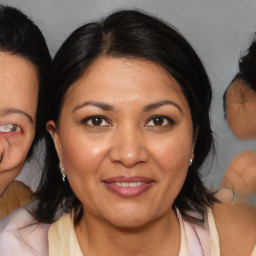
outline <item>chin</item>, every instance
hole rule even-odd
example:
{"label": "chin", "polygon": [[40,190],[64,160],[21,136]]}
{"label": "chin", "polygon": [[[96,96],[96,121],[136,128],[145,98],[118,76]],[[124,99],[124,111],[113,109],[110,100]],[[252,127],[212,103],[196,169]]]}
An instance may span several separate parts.
{"label": "chin", "polygon": [[148,221],[144,218],[142,219],[138,218],[134,218],[131,216],[128,217],[120,218],[115,219],[113,222],[111,222],[112,225],[121,230],[134,230],[143,228],[145,226],[151,222],[152,221]]}
{"label": "chin", "polygon": [[130,210],[125,212],[123,212],[120,210],[115,213],[111,212],[108,216],[104,216],[106,221],[119,229],[134,229],[141,228],[149,224],[150,223],[155,221],[156,217],[154,216],[150,216],[150,215],[148,210],[138,211],[134,211]]}

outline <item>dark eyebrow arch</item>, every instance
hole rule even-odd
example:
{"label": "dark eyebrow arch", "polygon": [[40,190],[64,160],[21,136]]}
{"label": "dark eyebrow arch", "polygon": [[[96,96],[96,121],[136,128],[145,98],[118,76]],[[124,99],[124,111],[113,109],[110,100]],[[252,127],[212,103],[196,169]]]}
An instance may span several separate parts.
{"label": "dark eyebrow arch", "polygon": [[74,108],[72,112],[78,111],[77,110],[87,106],[92,106],[97,107],[103,110],[108,111],[113,111],[113,106],[110,105],[105,103],[96,102],[90,101],[88,101],[83,103],[79,105],[78,105]]}
{"label": "dark eyebrow arch", "polygon": [[33,119],[30,115],[23,111],[18,109],[12,108],[8,109],[5,111],[5,113],[6,115],[11,114],[18,114],[26,117],[30,122],[31,123],[33,124]]}
{"label": "dark eyebrow arch", "polygon": [[148,105],[143,108],[144,112],[147,112],[158,108],[165,105],[172,105],[176,107],[181,113],[182,115],[183,113],[183,112],[180,106],[174,102],[169,100],[165,100],[161,101],[154,103]]}

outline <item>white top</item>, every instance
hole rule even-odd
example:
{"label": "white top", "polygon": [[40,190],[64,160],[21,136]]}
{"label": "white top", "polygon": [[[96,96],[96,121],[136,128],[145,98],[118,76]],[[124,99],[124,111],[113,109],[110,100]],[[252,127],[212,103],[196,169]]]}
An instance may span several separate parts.
{"label": "white top", "polygon": [[[63,215],[59,220],[51,225],[38,223],[25,208],[20,208],[8,216],[0,222],[0,256],[82,256],[82,254],[76,235],[73,222],[73,216],[70,214]],[[204,224],[201,226],[196,224],[192,224],[182,219],[181,215],[178,212],[181,234],[181,239],[179,256],[220,256],[219,239],[211,209],[208,209]],[[251,256],[256,256],[256,247],[254,250]]]}
{"label": "white top", "polygon": [[[192,224],[183,220],[178,210],[177,209],[177,213],[180,225],[180,231],[181,235],[180,244],[180,249],[179,256],[220,256],[219,239],[214,220],[211,209],[209,208],[207,213],[207,217],[204,225],[200,226],[196,224]],[[65,256],[83,256],[76,235],[74,227],[73,214],[68,214],[63,216],[56,222],[51,225],[48,233],[49,245],[49,256],[54,256],[58,255]]]}

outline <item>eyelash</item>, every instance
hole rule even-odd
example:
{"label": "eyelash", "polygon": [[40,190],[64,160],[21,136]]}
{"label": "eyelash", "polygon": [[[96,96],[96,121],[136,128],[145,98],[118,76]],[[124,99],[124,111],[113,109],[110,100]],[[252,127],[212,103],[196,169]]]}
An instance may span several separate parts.
{"label": "eyelash", "polygon": [[[10,133],[14,133],[19,131],[16,130],[21,130],[19,126],[15,124],[2,124],[4,125],[0,125],[0,133],[4,133],[5,134]],[[7,130],[8,129],[10,130]]]}
{"label": "eyelash", "polygon": [[[110,126],[111,126],[110,122],[104,117],[99,115],[95,115],[97,116],[90,116],[86,118],[81,121],[81,124],[86,125],[93,127],[98,127],[105,126],[103,127]],[[92,123],[94,119],[95,122],[97,118],[98,120],[102,121],[100,122],[104,121],[108,124],[106,125],[101,125],[101,122],[100,124],[100,125],[93,125]],[[91,122],[91,124],[88,123]]]}
{"label": "eyelash", "polygon": [[[167,116],[159,115],[155,115],[157,116],[149,117],[151,118],[147,121],[146,126],[149,127],[167,127],[171,125],[174,125],[175,123],[175,121],[171,118]],[[155,122],[153,121],[157,119],[159,119],[163,121],[163,122],[167,122],[168,123],[158,125],[154,124],[153,125],[149,125],[150,122]]]}
{"label": "eyelash", "polygon": [[[167,127],[175,124],[175,121],[171,118],[167,116],[157,115],[156,116],[150,117],[148,121],[146,123],[146,127]],[[81,124],[86,125],[93,127],[107,127],[112,126],[108,119],[105,118],[105,117],[98,115],[94,116],[90,116],[86,118],[81,121]],[[160,122],[164,122],[159,124],[161,125],[157,125],[155,124],[151,125],[148,123],[156,121],[156,119],[160,119]],[[99,122],[98,126],[97,124],[93,124],[93,120],[97,122],[97,118]],[[106,124],[102,125],[102,122],[106,122]],[[89,123],[90,121],[90,125]]]}

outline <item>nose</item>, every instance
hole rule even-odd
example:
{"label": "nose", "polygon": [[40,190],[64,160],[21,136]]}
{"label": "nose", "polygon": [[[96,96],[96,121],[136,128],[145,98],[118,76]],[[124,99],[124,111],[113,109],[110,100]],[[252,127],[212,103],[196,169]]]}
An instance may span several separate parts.
{"label": "nose", "polygon": [[112,141],[113,145],[110,152],[110,158],[112,162],[121,164],[128,168],[130,168],[140,163],[144,163],[148,161],[149,155],[148,151],[146,147],[146,142],[143,136],[138,129],[132,128],[123,128],[116,132]]}

